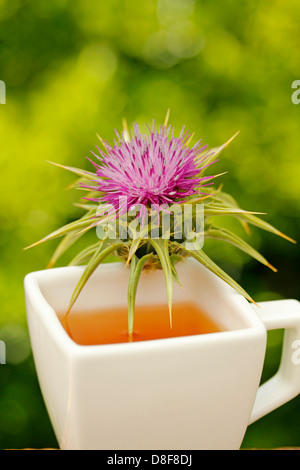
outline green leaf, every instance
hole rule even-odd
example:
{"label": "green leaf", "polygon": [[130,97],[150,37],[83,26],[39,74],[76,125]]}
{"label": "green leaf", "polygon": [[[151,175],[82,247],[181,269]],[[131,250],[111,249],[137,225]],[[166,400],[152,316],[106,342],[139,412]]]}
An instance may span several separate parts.
{"label": "green leaf", "polygon": [[[254,301],[246,291],[235,281],[217,265],[201,250],[195,251],[190,251],[186,250],[180,246],[188,255],[194,258],[204,266],[233,288],[240,294],[252,303],[256,303]],[[179,245],[175,241],[174,244]]]}
{"label": "green leaf", "polygon": [[232,136],[229,140],[219,147],[214,148],[207,150],[203,152],[198,156],[199,160],[203,159],[202,163],[201,161],[201,166],[203,165],[207,165],[216,159],[219,155],[234,139],[239,133],[238,131],[237,133]]}
{"label": "green leaf", "polygon": [[241,220],[245,221],[252,225],[256,226],[264,230],[272,233],[286,239],[287,240],[293,243],[296,243],[296,241],[281,232],[270,224],[252,214],[248,213],[249,214],[245,213],[243,214],[239,214],[233,215],[236,217]]}
{"label": "green leaf", "polygon": [[[68,248],[72,246],[83,234],[80,230],[80,232],[75,231],[67,234],[66,234],[57,247],[52,257],[51,258],[47,268],[51,268],[65,252]],[[85,217],[90,217],[93,213],[93,211],[88,211],[90,212],[80,219],[81,220],[87,218]]]}
{"label": "green leaf", "polygon": [[69,262],[69,266],[73,266],[78,265],[90,259],[98,249],[100,245],[103,245],[103,240],[101,240],[96,243],[84,249],[79,253]]}
{"label": "green leaf", "polygon": [[31,248],[40,244],[46,241],[52,240],[67,234],[71,232],[74,234],[84,229],[86,229],[86,230],[95,226],[95,225],[94,221],[91,225],[91,217],[89,216],[85,216],[85,217],[70,223],[64,226],[53,232],[37,242],[25,248],[25,250]]}
{"label": "green leaf", "polygon": [[65,317],[66,318],[78,297],[84,286],[90,277],[103,260],[114,251],[123,245],[123,243],[118,243],[120,244],[115,244],[106,248],[102,251],[103,245],[101,244],[98,249],[95,253],[86,267],[82,275],[75,288],[70,301],[69,308]]}
{"label": "green leaf", "polygon": [[[90,183],[90,179],[87,177],[81,177],[79,178],[78,178],[67,186],[67,189],[79,189],[88,190],[82,185],[87,185]],[[90,194],[87,196],[92,197],[96,197],[98,193],[98,192],[90,190]]]}
{"label": "green leaf", "polygon": [[134,319],[135,303],[137,288],[140,276],[144,266],[150,259],[154,255],[151,253],[142,257],[140,260],[134,255],[131,261],[130,268],[130,273],[128,285],[128,332],[129,336],[132,336],[134,327]]}
{"label": "green leaf", "polygon": [[64,254],[67,249],[71,246],[81,237],[81,233],[75,232],[71,232],[64,236],[64,237],[59,244],[56,249],[51,258],[47,267],[48,269],[53,267],[60,257]]}
{"label": "green leaf", "polygon": [[81,208],[87,211],[91,211],[92,210],[96,212],[96,214],[98,210],[99,212],[100,205],[95,203],[93,204],[74,203],[74,206]]}
{"label": "green leaf", "polygon": [[178,276],[177,269],[176,271],[175,265],[177,262],[182,260],[182,256],[176,254],[172,254],[170,257],[170,261],[171,265],[173,278],[175,282],[181,286],[183,286],[182,285]]}
{"label": "green leaf", "polygon": [[50,161],[48,162],[56,166],[64,169],[74,173],[81,177],[82,178],[92,180],[96,181],[95,180],[97,179],[97,175],[94,173],[88,171],[73,167],[63,165],[53,162]]}
{"label": "green leaf", "polygon": [[126,264],[128,265],[132,258],[135,254],[137,250],[138,249],[141,242],[141,239],[139,238],[134,238],[131,243],[130,247]]}
{"label": "green leaf", "polygon": [[[239,207],[234,198],[230,195],[219,190],[216,194],[212,195],[213,200],[217,200],[223,204],[225,211],[230,208],[234,210],[229,213],[217,214],[220,215],[231,215],[239,220],[239,221],[243,226],[246,232],[249,233],[249,228],[248,224],[256,226],[261,229],[268,231],[276,235],[286,239],[292,243],[296,243],[296,241],[284,234],[273,226],[267,222],[257,216],[257,212],[242,211]],[[213,202],[207,205],[214,210],[214,204]],[[205,213],[207,210],[205,206]],[[206,213],[209,215],[209,212]]]}
{"label": "green leaf", "polygon": [[239,206],[234,198],[229,194],[224,192],[219,188],[219,189],[215,190],[207,189],[213,193],[211,195],[212,199],[220,202],[225,204],[228,207],[234,207],[239,208]]}
{"label": "green leaf", "polygon": [[161,265],[164,273],[166,285],[168,306],[169,307],[170,325],[172,329],[172,313],[173,291],[173,272],[169,254],[169,239],[164,239],[166,240],[160,239],[155,240],[150,238],[149,241],[152,245],[156,252],[160,260]]}
{"label": "green leaf", "polygon": [[263,256],[247,243],[242,239],[233,233],[228,230],[221,228],[216,227],[212,227],[207,231],[205,233],[205,238],[214,239],[224,241],[229,243],[233,245],[246,253],[258,261],[267,266],[271,269],[276,272],[277,271]]}
{"label": "green leaf", "polygon": [[244,215],[251,214],[249,215],[256,214],[260,214],[262,213],[256,212],[245,211],[242,209],[238,208],[234,208],[228,207],[230,208],[223,207],[219,207],[211,205],[205,205],[204,211],[204,215],[207,216],[215,216],[222,215],[220,216],[227,215]]}

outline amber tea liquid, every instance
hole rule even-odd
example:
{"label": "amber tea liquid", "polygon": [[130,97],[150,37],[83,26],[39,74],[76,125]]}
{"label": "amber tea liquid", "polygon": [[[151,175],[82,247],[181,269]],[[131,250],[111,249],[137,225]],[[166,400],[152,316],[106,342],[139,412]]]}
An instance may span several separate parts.
{"label": "amber tea liquid", "polygon": [[64,314],[59,314],[58,316],[63,326],[71,338],[77,343],[81,345],[94,345],[120,343],[141,341],[175,337],[212,333],[221,331],[220,327],[209,318],[196,304],[190,303],[179,303],[173,305],[172,312],[172,328],[171,330],[168,307],[165,305],[157,305],[137,306],[135,310],[134,323],[134,332],[132,337],[128,337],[127,322],[127,308],[108,308],[104,310],[100,310],[81,312],[72,312],[68,315],[67,320],[64,320]]}

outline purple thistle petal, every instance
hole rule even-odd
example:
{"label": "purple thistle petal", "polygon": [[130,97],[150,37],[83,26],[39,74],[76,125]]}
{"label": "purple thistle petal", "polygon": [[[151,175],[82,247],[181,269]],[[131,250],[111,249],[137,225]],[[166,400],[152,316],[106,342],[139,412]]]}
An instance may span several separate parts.
{"label": "purple thistle petal", "polygon": [[[100,155],[90,152],[98,159],[97,164],[88,158],[96,170],[95,179],[92,186],[82,184],[83,187],[99,192],[99,198],[89,199],[97,202],[110,204],[117,209],[118,215],[141,203],[142,207],[139,216],[144,220],[146,215],[145,208],[152,206],[159,210],[160,206],[176,203],[184,203],[190,195],[203,194],[198,190],[213,183],[206,183],[214,176],[200,176],[203,170],[214,162],[201,166],[201,164],[208,156],[214,154],[206,150],[208,146],[202,144],[201,139],[192,147],[188,147],[187,143],[191,136],[183,126],[178,139],[174,135],[174,128],[162,126],[156,132],[154,120],[152,130],[148,127],[149,135],[142,135],[136,122],[129,134],[132,140],[125,140],[124,133],[115,132],[117,138],[112,146],[105,142],[105,151],[98,149]],[[126,198],[120,207],[119,200],[120,196]],[[204,151],[204,156],[200,156]]]}

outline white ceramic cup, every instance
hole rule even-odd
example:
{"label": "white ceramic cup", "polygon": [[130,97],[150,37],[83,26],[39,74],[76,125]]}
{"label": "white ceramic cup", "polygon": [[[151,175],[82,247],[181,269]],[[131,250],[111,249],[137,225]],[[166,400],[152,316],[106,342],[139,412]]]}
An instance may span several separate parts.
{"label": "white ceramic cup", "polygon": [[[183,288],[174,285],[174,302],[194,301],[220,325],[227,331],[206,334],[130,343],[89,346],[78,345],[66,334],[55,312],[66,310],[74,287],[82,272],[82,267],[57,268],[28,274],[25,279],[25,289],[28,323],[33,353],[41,389],[56,436],[62,449],[149,450],[236,450],[240,448],[247,426],[300,393],[300,303],[295,300],[284,300],[261,303],[259,307],[254,307],[222,281],[197,262],[190,260],[177,266]],[[100,266],[87,283],[71,313],[98,308],[125,306],[127,301],[128,270],[119,262]],[[274,377],[259,387],[266,349],[267,329],[286,328],[280,368]],[[162,271],[142,273],[138,289],[137,304],[159,304],[167,302]]]}

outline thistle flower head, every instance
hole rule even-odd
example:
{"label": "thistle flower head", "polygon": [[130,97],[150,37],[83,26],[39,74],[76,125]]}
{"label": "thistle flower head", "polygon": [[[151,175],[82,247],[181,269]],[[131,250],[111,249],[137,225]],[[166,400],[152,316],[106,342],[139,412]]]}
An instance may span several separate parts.
{"label": "thistle flower head", "polygon": [[[192,136],[183,128],[178,138],[174,136],[174,128],[162,126],[156,131],[154,121],[153,128],[149,131],[149,135],[144,135],[140,132],[138,124],[134,124],[130,137],[124,132],[120,135],[116,132],[118,140],[114,142],[113,146],[103,142],[106,151],[99,149],[99,156],[92,151],[98,162],[91,161],[96,170],[94,185],[85,187],[99,192],[99,196],[92,201],[109,203],[121,213],[137,206],[152,207],[158,210],[163,206],[178,202],[183,202],[191,195],[200,193],[201,187],[211,183],[206,183],[212,176],[200,176],[201,171],[208,165],[200,166],[206,156],[201,158],[201,154],[206,150],[207,146],[202,144],[200,139],[192,148],[188,146]],[[120,208],[120,198],[124,201]]]}
{"label": "thistle flower head", "polygon": [[[129,134],[126,125],[112,146],[101,140],[104,146],[104,151],[98,148],[99,154],[92,152],[97,161],[90,160],[95,168],[95,173],[72,167],[62,167],[80,176],[80,187],[90,192],[86,198],[93,203],[77,205],[87,210],[87,214],[50,234],[36,244],[59,237],[63,237],[48,266],[53,266],[64,252],[85,233],[97,225],[104,224],[107,219],[104,213],[109,214],[108,218],[117,217],[137,206],[141,206],[139,215],[143,219],[149,208],[159,211],[166,210],[165,205],[188,202],[190,206],[196,205],[199,199],[203,200],[204,208],[204,224],[200,232],[204,238],[231,244],[270,268],[277,271],[263,256],[239,236],[222,226],[222,216],[226,215],[240,221],[245,230],[249,231],[250,224],[295,242],[255,214],[259,213],[242,210],[232,197],[221,190],[208,187],[215,176],[203,176],[205,168],[212,164],[233,139],[235,135],[224,144],[212,150],[207,150],[207,145],[202,145],[201,140],[190,146],[192,136],[183,128],[179,136],[175,137],[173,127],[167,127],[168,113],[164,125],[155,130],[155,122],[147,135],[142,135],[137,124],[133,124],[133,130]],[[176,270],[175,264],[182,259],[189,256],[195,259],[250,301],[254,301],[243,288],[209,258],[201,248],[191,249],[185,245],[184,239],[177,241],[174,236],[169,238],[139,237],[127,240],[123,236],[117,241],[112,239],[107,230],[106,237],[87,247],[77,254],[70,264],[87,264],[74,290],[66,317],[88,279],[99,265],[111,254],[115,253],[130,266],[128,289],[128,332],[132,337],[135,300],[137,286],[142,270],[149,268],[164,270],[171,325],[171,310],[173,290],[173,280],[179,281]],[[205,191],[206,197],[191,197],[195,194],[203,194],[202,187],[206,187]],[[112,206],[107,213],[107,205]]]}

